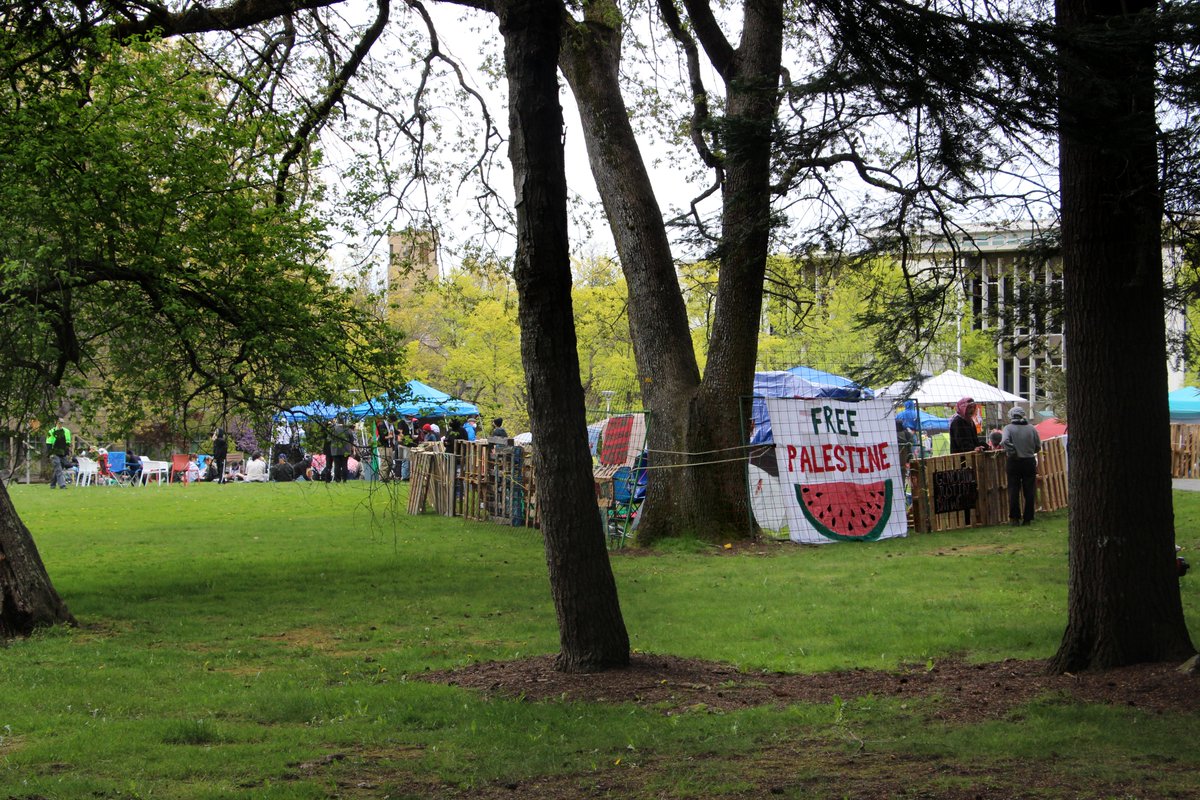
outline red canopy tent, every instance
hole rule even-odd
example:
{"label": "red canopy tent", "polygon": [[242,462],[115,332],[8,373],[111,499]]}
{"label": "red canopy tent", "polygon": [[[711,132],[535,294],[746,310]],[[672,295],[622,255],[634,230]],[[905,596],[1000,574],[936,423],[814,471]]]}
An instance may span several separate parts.
{"label": "red canopy tent", "polygon": [[1047,439],[1067,435],[1068,428],[1067,423],[1056,418],[1052,418],[1043,421],[1034,426],[1042,439]]}

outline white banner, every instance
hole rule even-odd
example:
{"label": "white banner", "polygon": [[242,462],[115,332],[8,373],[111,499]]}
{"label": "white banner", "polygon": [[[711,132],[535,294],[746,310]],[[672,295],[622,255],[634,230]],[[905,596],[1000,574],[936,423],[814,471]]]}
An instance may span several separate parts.
{"label": "white banner", "polygon": [[823,543],[833,541],[870,541],[907,535],[905,495],[894,416],[890,400],[871,400],[856,402],[826,399],[767,398],[780,481],[784,484],[791,540],[806,543]]}

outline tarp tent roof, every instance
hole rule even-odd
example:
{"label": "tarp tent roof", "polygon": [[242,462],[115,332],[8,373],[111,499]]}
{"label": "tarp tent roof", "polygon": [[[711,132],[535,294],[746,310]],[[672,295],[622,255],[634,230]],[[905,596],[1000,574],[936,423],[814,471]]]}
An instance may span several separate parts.
{"label": "tarp tent roof", "polygon": [[903,410],[897,412],[896,419],[907,428],[914,431],[918,429],[924,433],[943,433],[949,431],[949,418],[940,417],[918,409],[916,401],[908,400]]}
{"label": "tarp tent roof", "polygon": [[294,423],[295,422],[303,423],[312,420],[328,420],[348,410],[343,407],[317,401],[308,404],[298,405],[277,415],[276,419]]}
{"label": "tarp tent roof", "polygon": [[1175,423],[1200,423],[1200,389],[1193,387],[1184,387],[1173,391],[1168,394],[1170,422]]}
{"label": "tarp tent roof", "polygon": [[403,397],[403,400],[390,400],[387,393],[353,406],[349,411],[356,417],[375,416],[394,413],[406,416],[431,417],[442,416],[468,416],[478,414],[480,409],[474,404],[454,398],[449,394],[416,380],[410,380],[404,388],[394,393],[397,398]]}
{"label": "tarp tent roof", "polygon": [[1007,392],[952,370],[947,370],[941,374],[921,380],[916,390],[905,398],[903,392],[908,383],[904,381],[898,382],[878,391],[875,396],[896,399],[914,399],[923,404],[952,404],[964,397],[971,397],[978,403],[1023,404],[1028,401],[1018,395]]}
{"label": "tarp tent roof", "polygon": [[824,397],[847,400],[856,400],[873,397],[873,391],[844,377],[805,367],[795,367],[785,371],[767,371],[755,373],[753,389],[751,444],[768,443],[774,441],[765,399],[767,397],[808,398],[820,398]]}

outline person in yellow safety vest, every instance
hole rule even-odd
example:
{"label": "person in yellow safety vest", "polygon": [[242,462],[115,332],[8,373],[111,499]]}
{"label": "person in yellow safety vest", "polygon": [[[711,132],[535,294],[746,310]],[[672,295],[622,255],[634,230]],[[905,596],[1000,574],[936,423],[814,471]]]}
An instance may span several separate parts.
{"label": "person in yellow safety vest", "polygon": [[71,449],[71,433],[60,417],[55,427],[50,430],[46,439],[47,450],[52,464],[53,472],[51,479],[51,488],[66,488],[66,477],[70,467]]}

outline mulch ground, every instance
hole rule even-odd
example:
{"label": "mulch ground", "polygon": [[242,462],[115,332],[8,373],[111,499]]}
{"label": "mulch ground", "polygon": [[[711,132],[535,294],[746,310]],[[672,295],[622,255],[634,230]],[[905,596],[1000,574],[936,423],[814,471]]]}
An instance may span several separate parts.
{"label": "mulch ground", "polygon": [[1096,673],[1050,675],[1045,661],[1010,660],[975,665],[959,660],[939,660],[931,664],[910,665],[889,671],[860,669],[812,674],[744,672],[729,664],[669,656],[634,654],[629,668],[590,674],[569,674],[556,671],[552,655],[504,662],[485,662],[450,671],[430,672],[414,678],[472,689],[487,695],[536,701],[563,700],[637,704],[669,713],[702,705],[719,711],[757,706],[784,706],[796,703],[823,703],[865,696],[938,697],[938,719],[967,723],[1004,715],[1008,710],[1043,694],[1057,694],[1088,702],[1134,707],[1153,712],[1200,712],[1200,676],[1181,672],[1175,664],[1145,664]]}

